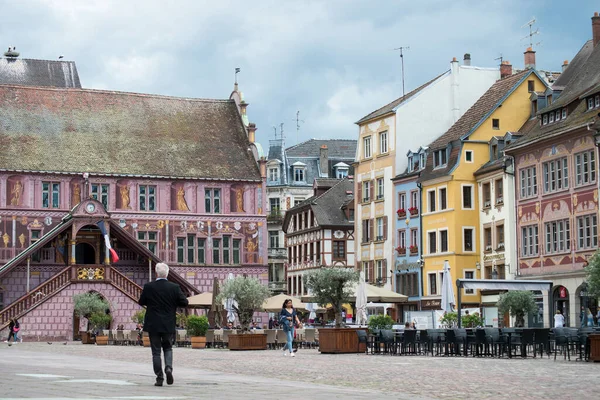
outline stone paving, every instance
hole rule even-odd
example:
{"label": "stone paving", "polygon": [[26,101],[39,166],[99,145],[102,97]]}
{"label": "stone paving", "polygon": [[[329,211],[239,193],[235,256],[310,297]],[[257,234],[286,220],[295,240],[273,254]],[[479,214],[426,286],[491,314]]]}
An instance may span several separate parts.
{"label": "stone paving", "polygon": [[350,354],[346,355],[322,355],[316,350],[300,350],[295,358],[284,357],[281,351],[274,350],[250,352],[239,352],[217,349],[194,350],[187,348],[175,348],[175,386],[154,388],[150,349],[131,346],[98,346],[69,342],[66,346],[61,343],[23,343],[9,347],[4,342],[0,346],[0,369],[3,378],[0,382],[0,398],[66,398],[71,399],[126,398],[150,399],[177,398],[185,399],[242,397],[246,399],[296,398],[319,399],[484,399],[493,398],[548,399],[558,396],[562,399],[598,399],[596,380],[600,374],[600,364],[589,363],[548,359],[490,359]]}

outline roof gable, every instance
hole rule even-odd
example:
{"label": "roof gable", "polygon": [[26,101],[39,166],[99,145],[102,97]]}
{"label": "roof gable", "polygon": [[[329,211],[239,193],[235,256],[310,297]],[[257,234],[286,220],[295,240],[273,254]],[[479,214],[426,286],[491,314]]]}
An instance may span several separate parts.
{"label": "roof gable", "polygon": [[[7,170],[38,171],[48,172],[110,174],[131,176],[223,180],[261,180],[260,173],[249,146],[249,142],[237,106],[233,100],[203,100],[107,91],[79,89],[62,89],[0,85],[0,160],[0,165]],[[56,157],[56,151],[60,151],[60,157]]]}
{"label": "roof gable", "polygon": [[67,88],[82,88],[75,63],[71,61],[44,60],[13,58],[0,58],[0,84],[52,87]]}

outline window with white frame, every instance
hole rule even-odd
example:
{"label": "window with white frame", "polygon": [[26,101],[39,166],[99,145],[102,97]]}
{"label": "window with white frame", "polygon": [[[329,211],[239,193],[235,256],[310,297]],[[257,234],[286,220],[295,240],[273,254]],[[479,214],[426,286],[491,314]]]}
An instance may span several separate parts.
{"label": "window with white frame", "polygon": [[563,108],[561,114],[562,112],[562,118],[563,120],[566,119],[567,115],[567,108]]}
{"label": "window with white frame", "polygon": [[473,252],[475,251],[474,238],[474,228],[467,228],[463,227],[463,250],[466,252]]}
{"label": "window with white frame", "polygon": [[42,182],[42,208],[60,208],[60,182]]}
{"label": "window with white frame", "polygon": [[548,122],[548,114],[544,114],[542,120],[542,125],[546,125]]}
{"label": "window with white frame", "polygon": [[483,208],[486,209],[491,207],[491,182],[487,182],[482,185],[483,204]]}
{"label": "window with white frame", "polygon": [[593,109],[594,107],[594,98],[591,97],[587,99],[588,109]]}
{"label": "window with white frame", "polygon": [[363,139],[364,154],[364,158],[371,158],[372,156],[371,140],[371,136],[368,136]]}
{"label": "window with white frame", "polygon": [[[464,271],[464,278],[467,279],[474,279],[474,271]],[[474,289],[465,289],[465,294],[474,294]]]}
{"label": "window with white frame", "polygon": [[495,180],[495,201],[496,205],[502,205],[504,201],[503,200],[503,182],[502,178]]}
{"label": "window with white frame", "polygon": [[520,181],[520,192],[521,198],[527,198],[537,196],[537,175],[535,165],[530,167],[520,169],[519,173]]}
{"label": "window with white frame", "polygon": [[473,209],[474,205],[473,190],[473,185],[462,185],[462,209]]}
{"label": "window with white frame", "polygon": [[415,247],[418,246],[419,242],[418,243],[419,238],[418,231],[417,229],[411,229],[411,241],[410,245]]}
{"label": "window with white frame", "polygon": [[433,190],[428,190],[427,195],[428,193],[428,210],[429,212],[433,212],[436,211],[436,193],[435,189]]}
{"label": "window with white frame", "polygon": [[388,152],[388,132],[386,131],[379,133],[380,153],[383,154],[389,153]]}
{"label": "window with white frame", "polygon": [[269,168],[269,179],[271,182],[275,182],[279,180],[279,169],[277,168]]}
{"label": "window with white frame", "polygon": [[102,203],[105,209],[108,210],[109,192],[109,184],[100,184],[92,183],[90,189],[90,193],[92,197]]}
{"label": "window with white frame", "polygon": [[437,284],[437,274],[435,273],[429,273],[428,276],[428,284],[429,294],[430,296],[434,295],[438,295]]}
{"label": "window with white frame", "polygon": [[399,209],[407,210],[406,209],[406,193],[402,192],[404,193],[399,193],[398,198],[398,205]]}
{"label": "window with white frame", "polygon": [[214,213],[216,214],[221,213],[220,204],[221,197],[220,199],[221,189],[205,189],[205,213]]}
{"label": "window with white frame", "polygon": [[337,167],[336,170],[336,175],[337,179],[342,179],[347,177],[348,175],[348,168],[346,167]]}
{"label": "window with white frame", "polygon": [[568,219],[555,221],[545,223],[545,246],[546,254],[551,254],[562,253],[570,250],[570,224]]}
{"label": "window with white frame", "polygon": [[396,247],[405,248],[406,248],[406,230],[402,229],[403,230],[398,230],[398,246]]}
{"label": "window with white frame", "polygon": [[156,211],[156,193],[157,189],[156,186],[150,185],[141,185],[138,187],[139,191],[139,207],[140,211]]}
{"label": "window with white frame", "polygon": [[294,181],[297,182],[304,182],[305,180],[305,171],[303,167],[294,167]]}
{"label": "window with white frame", "polygon": [[495,237],[496,243],[496,250],[499,251],[504,251],[505,247],[504,239],[504,226],[503,224],[501,225],[496,225],[496,233]]}
{"label": "window with white frame", "polygon": [[375,270],[376,275],[376,279],[381,280],[379,279],[383,279],[384,275],[383,262],[383,260],[379,259],[381,260],[375,260],[375,266],[376,272]]}
{"label": "window with white frame", "polygon": [[446,210],[447,208],[447,188],[445,187],[441,188],[440,187],[438,191],[439,201],[439,210]]}
{"label": "window with white frame", "polygon": [[158,240],[158,236],[157,232],[153,231],[138,231],[137,236],[138,236],[138,240],[154,254],[156,254]]}
{"label": "window with white frame", "polygon": [[575,163],[576,185],[583,185],[595,182],[596,180],[595,150],[588,151],[582,152],[575,155]]}
{"label": "window with white frame", "polygon": [[544,183],[544,193],[550,193],[568,188],[568,166],[567,159],[566,157],[558,159],[543,163]]}
{"label": "window with white frame", "polygon": [[411,194],[411,207],[413,207],[417,209],[418,211],[419,207],[419,204],[418,191],[412,191]]}
{"label": "window with white frame", "polygon": [[373,278],[370,274],[369,262],[362,262],[362,269],[365,277],[365,281],[370,282],[371,282]]}
{"label": "window with white frame", "polygon": [[376,219],[376,230],[377,234],[376,235],[376,239],[377,241],[381,241],[384,240],[384,218],[382,217],[380,217]]}
{"label": "window with white frame", "polygon": [[384,178],[378,178],[377,181],[377,199],[379,200],[384,198]]}
{"label": "window with white frame", "polygon": [[425,153],[421,153],[419,157],[419,168],[421,169],[425,168],[426,160],[426,155]]}
{"label": "window with white frame", "polygon": [[370,192],[371,185],[371,181],[366,181],[362,183],[363,186],[362,190],[363,194],[363,198],[362,200],[363,202],[367,202],[370,201],[371,197]]}
{"label": "window with white frame", "polygon": [[443,230],[439,230],[439,240],[440,244],[439,248],[442,253],[448,252],[448,230],[446,229],[441,229]]}
{"label": "window with white frame", "polygon": [[597,249],[598,245],[597,224],[597,215],[595,214],[588,215],[577,217],[577,226],[578,234],[577,232],[578,249]]}
{"label": "window with white frame", "polygon": [[433,155],[434,168],[438,168],[443,167],[447,164],[447,151],[446,149],[442,149],[434,152]]}
{"label": "window with white frame", "polygon": [[437,234],[436,231],[432,231],[428,232],[428,250],[429,254],[435,254],[437,251],[437,246],[436,239]]}
{"label": "window with white frame", "polygon": [[538,256],[539,252],[539,240],[538,231],[539,233],[538,225],[530,225],[521,228],[521,253],[522,257]]}
{"label": "window with white frame", "polygon": [[279,235],[279,231],[269,231],[269,247],[275,249],[280,247]]}

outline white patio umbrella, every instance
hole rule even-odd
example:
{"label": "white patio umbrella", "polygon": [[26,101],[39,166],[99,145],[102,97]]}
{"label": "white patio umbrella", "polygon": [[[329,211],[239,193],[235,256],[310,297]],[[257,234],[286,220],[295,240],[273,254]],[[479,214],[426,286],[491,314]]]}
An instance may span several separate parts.
{"label": "white patio umbrella", "polygon": [[367,296],[366,287],[365,276],[363,271],[360,272],[359,284],[356,291],[356,300],[355,304],[356,310],[356,324],[362,325],[367,323],[367,303],[368,299]]}
{"label": "white patio umbrella", "polygon": [[452,281],[450,270],[449,262],[446,260],[444,263],[443,278],[441,292],[441,307],[442,311],[448,312],[452,312],[454,310],[455,300]]}
{"label": "white patio umbrella", "polygon": [[[234,306],[238,306],[233,298],[227,298],[225,302],[225,308],[227,311],[227,321],[232,323],[235,322],[235,315]],[[227,276],[227,281],[235,279],[233,273],[229,273],[228,278]]]}

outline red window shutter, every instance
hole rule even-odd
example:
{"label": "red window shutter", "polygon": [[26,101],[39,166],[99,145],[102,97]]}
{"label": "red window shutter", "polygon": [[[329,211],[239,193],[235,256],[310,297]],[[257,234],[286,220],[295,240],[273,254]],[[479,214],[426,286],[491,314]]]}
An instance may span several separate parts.
{"label": "red window shutter", "polygon": [[374,184],[374,180],[372,180],[369,182],[370,186],[370,200],[372,201],[375,197],[374,189],[375,185]]}
{"label": "red window shutter", "polygon": [[386,240],[387,240],[387,228],[388,218],[389,217],[385,216],[383,218],[383,239]]}
{"label": "red window shutter", "polygon": [[374,281],[374,261],[369,261],[369,281]]}
{"label": "red window shutter", "polygon": [[370,229],[370,238],[369,236],[370,241],[373,241],[374,239],[374,232],[374,219],[370,219],[369,221]]}

